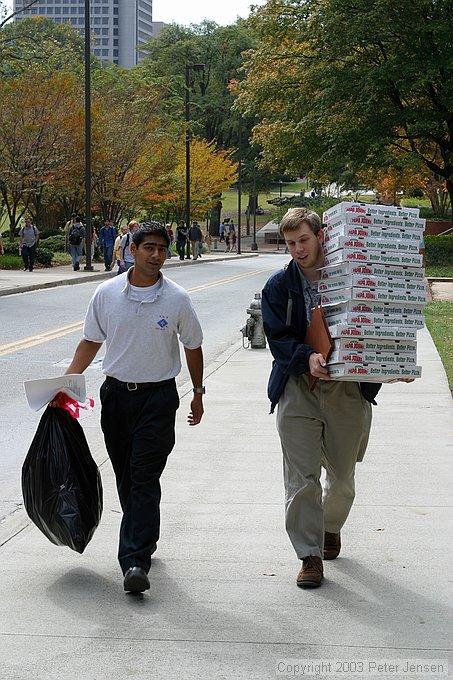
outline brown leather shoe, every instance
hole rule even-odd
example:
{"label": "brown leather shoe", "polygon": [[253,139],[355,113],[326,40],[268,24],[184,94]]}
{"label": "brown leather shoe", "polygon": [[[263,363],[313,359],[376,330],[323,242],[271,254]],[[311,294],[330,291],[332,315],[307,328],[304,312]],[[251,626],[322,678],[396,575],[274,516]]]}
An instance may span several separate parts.
{"label": "brown leather shoe", "polygon": [[335,533],[325,532],[324,537],[324,560],[332,560],[338,557],[341,549],[341,537],[340,533]]}
{"label": "brown leather shoe", "polygon": [[315,588],[320,586],[323,578],[323,563],[320,557],[316,556],[308,556],[302,559],[302,566],[296,580],[297,586],[304,588]]}

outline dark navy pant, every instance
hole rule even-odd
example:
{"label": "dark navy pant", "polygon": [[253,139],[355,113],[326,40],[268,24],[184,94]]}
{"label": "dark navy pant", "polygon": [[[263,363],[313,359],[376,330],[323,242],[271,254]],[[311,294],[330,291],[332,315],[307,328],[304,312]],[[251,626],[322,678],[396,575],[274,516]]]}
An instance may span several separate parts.
{"label": "dark navy pant", "polygon": [[184,260],[185,251],[186,245],[186,241],[183,241],[179,240],[177,241],[176,242],[176,249],[180,259]]}
{"label": "dark navy pant", "polygon": [[112,378],[107,378],[100,390],[102,408],[101,423],[106,446],[115,474],[118,493],[123,514],[120,531],[118,558],[124,574],[130,566],[141,566],[147,573],[151,565],[151,555],[154,551],[159,538],[160,526],[160,501],[161,495],[160,478],[175,442],[175,418],[179,400],[174,380],[154,384],[149,388],[130,391],[121,387]]}
{"label": "dark navy pant", "polygon": [[21,252],[24,264],[24,267],[30,271],[33,271],[33,269],[36,253],[36,243],[32,246],[27,246],[23,245]]}

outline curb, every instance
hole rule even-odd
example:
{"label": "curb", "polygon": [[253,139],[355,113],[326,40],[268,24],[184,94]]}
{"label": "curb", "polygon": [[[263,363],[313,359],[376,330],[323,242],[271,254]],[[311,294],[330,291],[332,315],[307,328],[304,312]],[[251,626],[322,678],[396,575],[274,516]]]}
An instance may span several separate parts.
{"label": "curb", "polygon": [[453,278],[449,277],[426,277],[429,284],[430,283],[438,282],[441,283],[453,283]]}
{"label": "curb", "polygon": [[73,285],[90,281],[98,281],[103,280],[111,276],[109,272],[101,274],[95,274],[89,277],[88,275],[78,278],[70,279],[65,279],[37,284],[22,286],[18,286],[14,288],[10,288],[0,289],[0,296],[4,296],[29,292],[50,288]]}
{"label": "curb", "polygon": [[[9,288],[0,289],[0,296],[6,296],[62,286],[73,285],[95,281],[101,281],[116,276],[116,273],[106,272],[99,273],[83,272],[83,275],[72,279],[64,279],[53,281]],[[220,255],[214,259],[205,259],[201,258],[195,261],[191,260],[179,260],[172,262],[173,258],[167,261],[167,270],[174,267],[193,265],[196,263],[207,264],[221,261],[232,260],[243,258],[257,257],[259,253],[242,253],[237,255]]]}

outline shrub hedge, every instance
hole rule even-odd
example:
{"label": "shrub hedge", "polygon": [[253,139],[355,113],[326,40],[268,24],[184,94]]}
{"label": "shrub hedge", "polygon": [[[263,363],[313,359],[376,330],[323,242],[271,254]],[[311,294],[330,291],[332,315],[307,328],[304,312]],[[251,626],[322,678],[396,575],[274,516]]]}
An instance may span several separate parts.
{"label": "shrub hedge", "polygon": [[36,253],[36,258],[37,262],[46,266],[51,266],[53,255],[52,250],[46,248],[38,246]]}
{"label": "shrub hedge", "polygon": [[0,255],[0,268],[4,270],[15,270],[23,268],[23,263],[22,258],[17,255],[17,252],[13,254],[6,253],[6,248],[4,257]]}
{"label": "shrub hedge", "polygon": [[425,253],[426,263],[429,265],[444,265],[453,264],[453,235],[428,235],[424,237],[425,247]]}
{"label": "shrub hedge", "polygon": [[39,242],[40,246],[52,251],[53,252],[65,252],[65,235],[59,234],[43,238],[41,238]]}

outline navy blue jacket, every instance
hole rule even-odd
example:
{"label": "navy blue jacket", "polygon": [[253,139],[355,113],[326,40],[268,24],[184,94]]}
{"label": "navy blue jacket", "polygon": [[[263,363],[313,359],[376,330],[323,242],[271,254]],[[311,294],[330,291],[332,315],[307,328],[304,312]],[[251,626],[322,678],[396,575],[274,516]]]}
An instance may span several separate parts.
{"label": "navy blue jacket", "polygon": [[[300,375],[309,372],[309,357],[315,350],[303,342],[307,331],[306,308],[303,294],[301,277],[295,262],[292,259],[288,266],[273,275],[266,284],[262,292],[262,309],[264,330],[274,359],[268,385],[268,395],[271,402],[271,413],[273,412],[283,392],[290,375]],[[381,386],[381,383],[359,383],[363,395],[369,402],[376,404],[374,400]]]}

